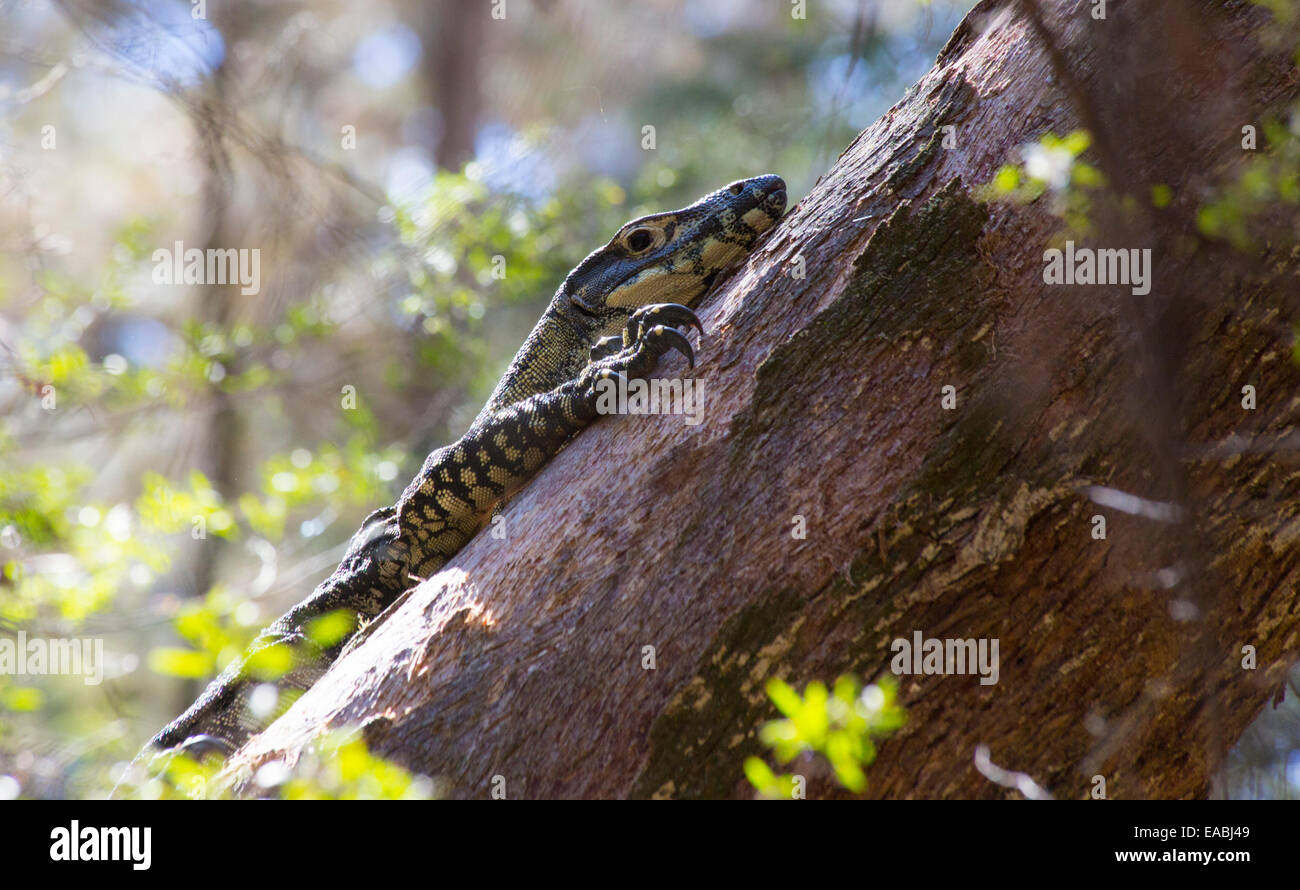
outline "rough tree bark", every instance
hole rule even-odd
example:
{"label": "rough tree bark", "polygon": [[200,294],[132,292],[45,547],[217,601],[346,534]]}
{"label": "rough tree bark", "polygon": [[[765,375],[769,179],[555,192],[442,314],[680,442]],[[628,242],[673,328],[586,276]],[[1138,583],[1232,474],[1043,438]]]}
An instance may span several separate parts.
{"label": "rough tree bark", "polygon": [[[1249,258],[1195,235],[1194,213],[1205,192],[1241,162],[1240,128],[1296,98],[1297,74],[1286,53],[1259,44],[1268,13],[1237,2],[1111,2],[1104,22],[1082,0],[1042,2],[1042,32],[1017,0],[980,3],[917,86],[859,139],[703,310],[706,330],[695,375],[708,387],[705,423],[691,428],[675,416],[606,418],[584,433],[506,509],[507,540],[481,535],[230,763],[235,776],[275,757],[293,759],[324,728],[360,724],[374,751],[446,782],[453,796],[484,797],[499,774],[510,797],[750,796],[740,768],[772,710],[762,686],[774,674],[799,685],[850,671],[871,679],[887,671],[895,637],[998,638],[1002,669],[994,687],[969,676],[900,678],[909,725],[880,748],[867,794],[884,797],[1015,797],[976,771],[972,753],[986,743],[999,766],[1026,772],[1059,797],[1085,797],[1102,774],[1110,797],[1204,797],[1227,749],[1275,692],[1300,643],[1300,466],[1295,429],[1300,377],[1290,355],[1300,254],[1277,248]],[[1093,246],[1153,249],[1154,289],[1143,297],[1124,287],[1054,287],[1043,284],[1043,250],[1062,239],[1062,224],[1042,205],[981,204],[972,195],[1024,143],[1086,125],[1095,131],[1095,163],[1137,203],[1099,202]],[[1095,484],[1182,506],[1183,522],[1158,522],[1093,502]],[[1153,183],[1172,186],[1174,203],[1157,211],[1146,198]],[[810,796],[839,794],[827,776],[810,775]],[[1259,669],[1242,670],[1242,646],[1257,647]],[[941,387],[956,387],[957,409],[941,408]],[[791,538],[794,515],[807,517],[807,539]],[[1257,388],[1258,408],[1242,409],[1244,384]],[[1094,514],[1107,517],[1106,540],[1092,538]],[[642,647],[655,646],[657,669],[642,669]],[[801,255],[807,277],[790,274]],[[662,373],[686,373],[676,359]]]}

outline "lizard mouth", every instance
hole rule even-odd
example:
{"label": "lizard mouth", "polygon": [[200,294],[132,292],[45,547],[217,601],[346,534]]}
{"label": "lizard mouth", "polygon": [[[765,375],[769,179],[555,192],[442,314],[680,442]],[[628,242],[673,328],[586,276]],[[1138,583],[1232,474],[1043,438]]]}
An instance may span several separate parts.
{"label": "lizard mouth", "polygon": [[774,221],[780,217],[785,209],[787,198],[787,185],[780,176],[773,174],[765,174],[747,179],[735,181],[703,201],[707,201],[723,194],[731,196],[726,205],[738,215],[743,216],[754,210],[762,210]]}
{"label": "lizard mouth", "polygon": [[781,177],[773,174],[756,177],[752,181],[759,187],[760,196],[753,204],[751,208],[765,205],[776,212],[777,216],[784,210],[787,200],[787,185]]}
{"label": "lizard mouth", "polygon": [[751,248],[771,230],[784,215],[788,198],[787,185],[781,177],[769,174],[746,181],[752,186],[758,187],[745,189],[737,211],[755,232]]}

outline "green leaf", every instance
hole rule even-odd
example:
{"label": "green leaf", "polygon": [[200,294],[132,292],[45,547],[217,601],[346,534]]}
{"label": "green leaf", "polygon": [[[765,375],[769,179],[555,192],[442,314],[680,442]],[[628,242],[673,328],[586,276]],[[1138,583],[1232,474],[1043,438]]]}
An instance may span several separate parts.
{"label": "green leaf", "polygon": [[292,669],[294,661],[294,654],[291,646],[284,643],[277,643],[255,651],[249,658],[247,668],[252,675],[261,680],[271,681],[280,679]]}
{"label": "green leaf", "polygon": [[1091,134],[1086,130],[1076,130],[1067,135],[1061,143],[1063,147],[1073,155],[1077,156],[1087,149],[1091,144]]}
{"label": "green leaf", "polygon": [[40,710],[44,703],[44,696],[41,690],[33,687],[12,687],[4,690],[2,700],[4,708],[13,711],[20,711],[27,712]]}
{"label": "green leaf", "polygon": [[200,679],[212,675],[214,667],[214,662],[211,656],[206,653],[171,647],[159,647],[149,651],[148,662],[150,669],[159,674],[191,679]]}
{"label": "green leaf", "polygon": [[778,709],[788,717],[794,718],[799,712],[802,706],[802,702],[797,692],[791,687],[779,678],[773,677],[766,682],[766,690],[769,696]]}
{"label": "green leaf", "polygon": [[768,765],[758,757],[750,756],[744,761],[743,768],[746,776],[752,785],[758,790],[762,790],[775,782],[776,777]]}
{"label": "green leaf", "polygon": [[996,173],[992,183],[994,188],[998,193],[1007,194],[1015,191],[1020,184],[1021,180],[1020,170],[1015,165],[1003,165]]}
{"label": "green leaf", "polygon": [[1081,161],[1076,161],[1071,168],[1071,181],[1076,185],[1088,187],[1096,187],[1104,184],[1104,178],[1100,171],[1088,163]]}
{"label": "green leaf", "polygon": [[347,610],[339,609],[312,620],[306,624],[306,634],[315,643],[324,648],[330,647],[343,640],[352,633],[356,625],[355,616]]}

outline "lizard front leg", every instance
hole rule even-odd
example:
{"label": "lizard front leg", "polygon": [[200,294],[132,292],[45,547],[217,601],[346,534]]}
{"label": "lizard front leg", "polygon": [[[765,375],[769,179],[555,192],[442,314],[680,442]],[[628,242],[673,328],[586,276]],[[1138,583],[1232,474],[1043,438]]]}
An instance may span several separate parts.
{"label": "lizard front leg", "polygon": [[418,578],[426,577],[446,562],[438,556],[452,546],[459,550],[489,519],[493,508],[520,488],[577,433],[597,418],[598,384],[602,380],[643,377],[652,372],[659,359],[670,350],[682,351],[693,367],[694,354],[687,339],[675,326],[702,327],[694,312],[678,304],[654,304],[640,308],[631,315],[617,352],[603,339],[592,348],[593,360],[573,379],[552,390],[529,397],[479,420],[459,442],[430,455],[417,479],[410,485],[397,505],[401,539],[410,542],[410,571]]}

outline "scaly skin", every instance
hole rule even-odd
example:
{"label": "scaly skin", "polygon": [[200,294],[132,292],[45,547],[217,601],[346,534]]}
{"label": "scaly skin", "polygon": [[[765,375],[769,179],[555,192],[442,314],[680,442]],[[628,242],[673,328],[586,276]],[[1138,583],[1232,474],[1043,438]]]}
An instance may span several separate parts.
{"label": "scaly skin", "polygon": [[493,512],[596,416],[596,381],[621,375],[629,379],[648,377],[665,351],[677,348],[694,364],[689,342],[676,328],[700,325],[690,307],[708,290],[719,272],[749,253],[758,238],[780,218],[786,202],[784,181],[769,175],[734,183],[679,211],[648,216],[625,224],[608,244],[592,253],[568,275],[473,424],[459,441],[431,453],[395,505],[372,512],[353,538],[339,567],[308,597],[263,631],[243,657],[218,676],[185,713],[163,729],[150,743],[163,749],[182,745],[193,754],[215,748],[229,753],[277,715],[255,716],[248,707],[248,694],[257,681],[249,660],[266,648],[287,643],[294,657],[291,671],[275,680],[280,689],[304,689],[313,684],[346,645],[347,638],[325,649],[311,640],[310,621],[341,608],[361,622],[376,618],[406,591],[444,566],[490,519]]}

